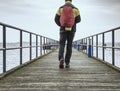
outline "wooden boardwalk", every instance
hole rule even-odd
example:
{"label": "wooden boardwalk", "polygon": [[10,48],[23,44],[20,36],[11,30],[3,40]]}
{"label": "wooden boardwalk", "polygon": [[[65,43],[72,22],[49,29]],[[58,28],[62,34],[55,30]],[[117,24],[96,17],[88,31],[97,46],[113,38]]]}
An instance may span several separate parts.
{"label": "wooden boardwalk", "polygon": [[91,58],[88,58],[87,55],[84,54],[76,51],[77,50],[73,50],[73,55],[71,61],[71,65],[69,69],[63,68],[65,69],[59,69],[57,60],[58,50],[57,50],[52,53],[20,69],[16,71],[4,78],[0,80],[0,91],[120,91],[120,73],[108,67],[104,64]]}

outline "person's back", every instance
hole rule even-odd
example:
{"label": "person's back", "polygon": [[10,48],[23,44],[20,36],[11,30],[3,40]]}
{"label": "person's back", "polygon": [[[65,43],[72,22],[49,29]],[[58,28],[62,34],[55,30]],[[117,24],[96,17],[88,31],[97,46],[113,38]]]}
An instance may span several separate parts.
{"label": "person's back", "polygon": [[63,28],[64,26],[66,31],[66,27],[67,28],[71,29],[69,31],[71,30],[75,22],[75,18],[73,12],[73,8],[71,4],[67,3],[68,4],[65,4],[62,8],[60,19],[60,24]]}
{"label": "person's back", "polygon": [[[55,17],[55,21],[58,26],[60,26],[60,45],[58,58],[60,62],[59,66],[60,68],[64,68],[64,60],[67,68],[69,67],[69,65],[72,52],[72,44],[73,40],[76,30],[76,24],[80,22],[81,21],[81,17],[80,16],[79,11],[75,6],[71,4],[72,0],[65,0],[65,4],[59,8],[57,12]],[[66,41],[67,41],[67,45],[65,59],[64,58],[64,49]],[[64,23],[66,20],[66,19],[64,19],[67,15],[67,22],[65,23],[69,23],[70,26],[61,23]],[[67,8],[65,9],[66,11],[64,11],[64,8],[65,6],[69,6],[71,7]],[[65,13],[69,12],[70,13],[65,16],[64,14],[65,14],[64,12],[67,12]],[[72,8],[72,12],[71,9],[69,8],[72,7]],[[71,12],[74,14],[72,16]],[[68,9],[70,11],[67,11]],[[69,17],[70,15],[70,18],[68,18]]]}

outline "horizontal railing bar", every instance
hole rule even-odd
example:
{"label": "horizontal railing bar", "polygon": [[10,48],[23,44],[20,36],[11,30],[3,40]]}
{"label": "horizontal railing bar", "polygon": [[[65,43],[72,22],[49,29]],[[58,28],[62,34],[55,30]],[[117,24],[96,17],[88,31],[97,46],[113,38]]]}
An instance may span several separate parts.
{"label": "horizontal railing bar", "polygon": [[120,25],[119,27],[111,29],[107,31],[96,34],[93,35],[86,38],[88,38],[94,36],[103,34],[104,33],[112,32],[112,31],[120,29]]}
{"label": "horizontal railing bar", "polygon": [[120,49],[119,47],[112,47],[115,49]]}
{"label": "horizontal railing bar", "polygon": [[116,49],[120,49],[120,47],[115,47],[103,46],[92,46],[95,47],[100,47],[109,48],[113,49],[112,48]]}
{"label": "horizontal railing bar", "polygon": [[[119,30],[120,29],[120,25],[119,27],[111,29],[107,31],[95,34],[84,38],[80,38],[83,39],[89,38],[94,36],[103,34],[104,33],[110,32],[115,30]],[[80,41],[80,39],[75,41],[73,42]]]}
{"label": "horizontal railing bar", "polygon": [[18,28],[4,23],[2,23],[0,22],[0,25],[5,26],[9,28],[15,29],[21,31],[28,33],[34,34],[35,35],[39,35],[34,33],[21,29],[22,28]]}
{"label": "horizontal railing bar", "polygon": [[[54,39],[43,36],[32,32],[27,31],[23,29],[16,27],[3,23],[0,22],[0,25],[3,26],[10,28],[15,29],[19,31],[24,31],[22,32],[30,33],[34,35],[37,35],[39,37],[43,37],[51,40],[55,40]],[[56,39],[55,41],[57,41]]]}
{"label": "horizontal railing bar", "polygon": [[87,47],[87,44],[79,44],[82,45],[86,45]]}
{"label": "horizontal railing bar", "polygon": [[32,47],[31,48],[35,47],[39,47],[50,46],[59,46],[57,45],[43,45],[39,46],[32,46],[23,47],[19,47],[7,48],[1,48],[0,51],[5,50],[11,50],[23,48],[28,48]]}
{"label": "horizontal railing bar", "polygon": [[[104,46],[94,46],[93,44],[93,47],[99,47],[103,48],[101,47],[107,48],[111,48],[112,50],[112,48],[116,49],[120,49],[120,47],[116,47]],[[84,46],[82,45],[87,46],[89,45],[84,44],[80,44],[80,46]]]}
{"label": "horizontal railing bar", "polygon": [[[1,50],[11,50],[23,48],[30,48],[30,46],[28,47],[20,47],[8,48],[4,48],[0,49]],[[32,46],[32,48],[35,47],[37,46]]]}

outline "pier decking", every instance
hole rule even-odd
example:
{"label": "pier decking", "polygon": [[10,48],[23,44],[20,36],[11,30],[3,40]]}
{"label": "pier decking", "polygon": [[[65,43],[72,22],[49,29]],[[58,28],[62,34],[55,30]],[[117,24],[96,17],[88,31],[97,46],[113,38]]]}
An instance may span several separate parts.
{"label": "pier decking", "polygon": [[70,68],[59,69],[57,60],[58,50],[56,50],[53,52],[26,66],[16,71],[5,77],[0,80],[0,91],[120,91],[120,73],[117,71],[94,59],[86,57],[88,56],[74,49],[73,50],[73,55],[71,59],[71,63]]}

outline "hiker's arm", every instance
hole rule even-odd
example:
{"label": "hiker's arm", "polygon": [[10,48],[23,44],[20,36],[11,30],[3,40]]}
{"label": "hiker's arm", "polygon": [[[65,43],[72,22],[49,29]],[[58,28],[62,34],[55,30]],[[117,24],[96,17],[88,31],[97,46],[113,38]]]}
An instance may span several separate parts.
{"label": "hiker's arm", "polygon": [[75,19],[75,23],[79,23],[81,20],[81,18],[79,14]]}
{"label": "hiker's arm", "polygon": [[57,13],[55,16],[55,22],[59,27],[60,25],[60,20],[59,22],[60,18],[60,17]]}
{"label": "hiker's arm", "polygon": [[80,13],[78,9],[74,9],[75,15],[75,23],[78,23],[82,20],[81,19]]}
{"label": "hiker's arm", "polygon": [[59,27],[60,25],[60,16],[61,14],[60,7],[57,11],[56,15],[55,16],[55,22]]}

